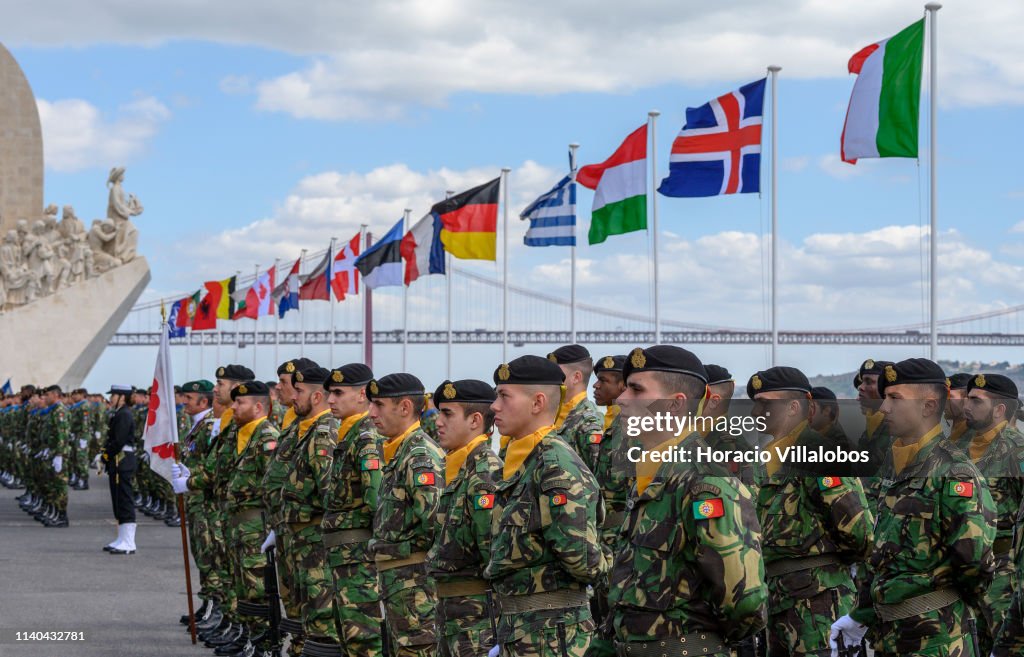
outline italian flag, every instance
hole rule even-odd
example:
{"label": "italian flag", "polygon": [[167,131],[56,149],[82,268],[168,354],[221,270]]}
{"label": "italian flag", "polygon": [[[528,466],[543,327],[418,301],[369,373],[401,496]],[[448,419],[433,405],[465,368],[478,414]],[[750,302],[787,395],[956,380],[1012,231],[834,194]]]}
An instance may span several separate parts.
{"label": "italian flag", "polygon": [[611,157],[602,163],[585,166],[578,170],[576,181],[586,187],[596,190],[592,208],[592,216],[588,237],[590,245],[604,242],[609,235],[616,235],[646,229],[647,187],[646,173],[647,127],[646,123],[628,136]]}
{"label": "italian flag", "polygon": [[842,160],[855,165],[857,158],[902,157],[917,157],[919,114],[923,60],[924,18],[890,38],[868,46],[853,55],[848,64],[848,71],[858,75],[851,97],[841,140]]}

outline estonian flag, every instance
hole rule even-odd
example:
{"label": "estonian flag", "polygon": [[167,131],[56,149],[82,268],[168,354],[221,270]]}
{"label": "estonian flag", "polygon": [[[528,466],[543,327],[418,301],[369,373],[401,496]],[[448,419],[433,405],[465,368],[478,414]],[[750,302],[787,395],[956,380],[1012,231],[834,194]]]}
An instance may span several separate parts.
{"label": "estonian flag", "polygon": [[355,266],[362,275],[366,286],[371,289],[386,286],[398,286],[403,285],[403,263],[401,255],[401,245],[403,234],[403,220],[399,220],[380,241],[376,242],[355,261]]}

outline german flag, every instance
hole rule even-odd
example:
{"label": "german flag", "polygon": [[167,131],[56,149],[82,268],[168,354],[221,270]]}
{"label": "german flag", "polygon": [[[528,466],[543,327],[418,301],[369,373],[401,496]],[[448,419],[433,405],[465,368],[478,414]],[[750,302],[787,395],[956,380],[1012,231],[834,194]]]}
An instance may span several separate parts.
{"label": "german flag", "polygon": [[442,225],[440,239],[446,251],[458,259],[496,260],[496,239],[500,177],[489,182],[456,195],[434,205],[430,212],[441,219]]}

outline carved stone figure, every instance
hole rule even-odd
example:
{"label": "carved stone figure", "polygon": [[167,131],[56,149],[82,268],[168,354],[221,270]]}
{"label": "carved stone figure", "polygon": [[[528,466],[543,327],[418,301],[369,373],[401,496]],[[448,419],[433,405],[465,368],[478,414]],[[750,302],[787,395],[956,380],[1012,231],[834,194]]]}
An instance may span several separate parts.
{"label": "carved stone figure", "polygon": [[122,185],[125,175],[125,167],[114,167],[111,171],[107,181],[110,188],[107,213],[107,218],[115,223],[117,232],[112,255],[122,263],[126,263],[135,258],[138,239],[138,233],[131,221],[131,217],[143,213],[143,207],[137,198],[132,194],[128,194],[126,198]]}
{"label": "carved stone figure", "polygon": [[20,305],[35,300],[37,284],[24,262],[19,234],[14,230],[9,230],[0,246],[0,275],[3,279],[4,293],[4,307],[11,307]]}
{"label": "carved stone figure", "polygon": [[101,220],[95,219],[87,236],[87,240],[92,252],[93,265],[96,274],[101,274],[120,265],[121,261],[112,255],[117,234],[117,228],[112,219]]}

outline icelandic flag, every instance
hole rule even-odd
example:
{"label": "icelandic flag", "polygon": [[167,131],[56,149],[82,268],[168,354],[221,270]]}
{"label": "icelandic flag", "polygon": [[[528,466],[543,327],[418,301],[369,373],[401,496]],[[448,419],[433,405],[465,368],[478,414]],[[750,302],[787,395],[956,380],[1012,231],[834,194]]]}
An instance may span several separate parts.
{"label": "icelandic flag", "polygon": [[670,172],[657,189],[661,194],[671,197],[700,197],[739,193],[756,193],[760,191],[760,167],[763,109],[766,78],[741,86],[738,90],[723,95],[699,107],[686,109],[686,123],[673,143],[670,158]]}
{"label": "icelandic flag", "polygon": [[183,299],[177,301],[172,304],[167,320],[168,331],[170,339],[178,338],[182,338],[186,337],[186,328],[179,325],[179,317],[182,312],[188,312],[181,306],[189,299]]}
{"label": "icelandic flag", "polygon": [[294,264],[290,272],[286,278],[274,291],[274,297],[277,302],[279,318],[284,316],[288,310],[297,310],[299,307],[299,297],[300,277],[299,272],[301,264],[301,256]]}
{"label": "icelandic flag", "polygon": [[355,260],[355,266],[363,277],[365,285],[371,289],[384,286],[398,286],[403,285],[403,272],[401,250],[404,220],[400,219],[381,239],[366,250]]}
{"label": "icelandic flag", "polygon": [[13,394],[13,391],[10,378],[9,377],[0,389],[0,393],[8,395]]}
{"label": "icelandic flag", "polygon": [[524,245],[529,246],[576,246],[575,228],[576,224],[576,184],[572,176],[568,174],[550,190],[538,198],[520,214],[520,219],[530,221],[530,226],[524,237]]}

